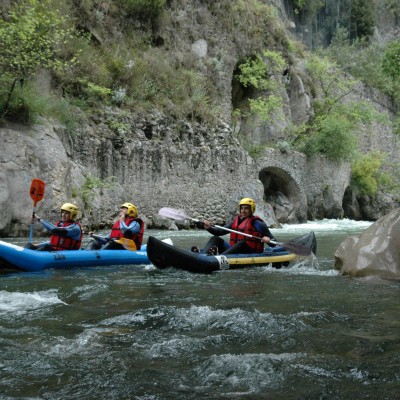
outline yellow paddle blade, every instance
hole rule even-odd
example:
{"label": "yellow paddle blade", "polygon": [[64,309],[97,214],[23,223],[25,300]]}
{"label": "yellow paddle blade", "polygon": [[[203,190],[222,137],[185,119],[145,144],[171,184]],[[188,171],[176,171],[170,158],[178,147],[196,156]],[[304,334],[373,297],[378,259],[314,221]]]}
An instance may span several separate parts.
{"label": "yellow paddle blade", "polygon": [[116,240],[115,239],[115,243],[119,243],[120,244],[127,250],[132,251],[136,251],[137,249],[137,247],[134,241],[130,239],[124,238],[120,238]]}

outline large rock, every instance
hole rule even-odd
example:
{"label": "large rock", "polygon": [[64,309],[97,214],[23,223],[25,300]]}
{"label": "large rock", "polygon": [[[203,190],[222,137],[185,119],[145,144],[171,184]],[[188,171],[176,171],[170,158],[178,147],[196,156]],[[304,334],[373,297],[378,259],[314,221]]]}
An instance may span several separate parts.
{"label": "large rock", "polygon": [[[46,184],[44,199],[37,204],[37,213],[46,219],[55,220],[59,218],[59,207],[65,202],[73,202],[78,201],[77,205],[82,209],[82,202],[72,196],[71,188],[74,184],[77,188],[83,179],[78,167],[68,156],[63,144],[51,125],[43,120],[43,125],[36,125],[29,127],[19,125],[3,123],[0,129],[0,140],[2,144],[0,151],[0,236],[16,236],[27,233],[30,228],[30,221],[33,207],[33,203],[29,195],[30,184],[33,178],[39,178],[44,180]],[[37,225],[35,229],[35,234],[42,229]]]}
{"label": "large rock", "polygon": [[399,207],[377,221],[359,236],[351,236],[341,243],[335,253],[335,268],[340,270],[340,274],[360,277],[372,275],[392,279],[400,279],[400,209]]}

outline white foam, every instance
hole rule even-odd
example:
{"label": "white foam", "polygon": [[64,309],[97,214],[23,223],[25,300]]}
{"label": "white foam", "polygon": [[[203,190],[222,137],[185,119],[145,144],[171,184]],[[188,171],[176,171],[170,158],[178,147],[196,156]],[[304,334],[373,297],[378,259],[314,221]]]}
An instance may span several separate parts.
{"label": "white foam", "polygon": [[[357,221],[346,219],[322,219],[324,220],[312,221],[308,221],[307,223],[299,224],[283,224],[282,227],[285,232],[296,232],[303,231],[305,232],[310,231],[319,232],[330,231],[328,232],[337,231],[361,231],[369,227],[373,222],[367,221]],[[273,229],[274,232],[278,232],[282,229]]]}
{"label": "white foam", "polygon": [[171,238],[164,238],[166,239],[162,239],[162,241],[170,245],[173,245],[173,242]]}
{"label": "white foam", "polygon": [[35,292],[29,293],[0,291],[0,312],[24,312],[32,310],[39,309],[53,305],[58,304],[66,304],[58,298],[56,290],[47,290],[49,291]]}

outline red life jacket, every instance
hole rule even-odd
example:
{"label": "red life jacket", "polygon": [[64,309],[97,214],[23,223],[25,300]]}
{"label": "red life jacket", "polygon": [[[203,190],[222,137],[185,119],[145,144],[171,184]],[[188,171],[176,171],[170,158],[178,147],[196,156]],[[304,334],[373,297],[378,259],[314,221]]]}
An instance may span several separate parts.
{"label": "red life jacket", "polygon": [[128,227],[134,220],[140,224],[140,231],[134,234],[130,231],[126,231],[124,235],[120,228],[120,220],[116,221],[113,226],[110,235],[110,239],[118,239],[122,237],[129,239],[134,241],[138,250],[140,250],[143,239],[144,231],[144,222],[139,218],[126,217],[125,223]]}
{"label": "red life jacket", "polygon": [[81,229],[81,234],[79,240],[76,240],[68,237],[53,235],[50,236],[50,244],[54,250],[79,250],[81,246],[82,238],[83,234],[80,222],[71,221],[67,222],[58,221],[55,225],[59,228],[64,228],[70,225],[75,224],[79,225]]}
{"label": "red life jacket", "polygon": [[[264,236],[254,228],[253,223],[256,220],[263,222],[263,220],[256,216],[252,216],[244,219],[241,222],[239,216],[236,216],[232,224],[231,229],[255,236],[261,238]],[[246,244],[250,246],[255,252],[259,253],[263,252],[264,244],[259,240],[255,238],[252,238],[235,233],[232,232],[230,235],[230,245],[232,246],[239,241],[245,240]]]}

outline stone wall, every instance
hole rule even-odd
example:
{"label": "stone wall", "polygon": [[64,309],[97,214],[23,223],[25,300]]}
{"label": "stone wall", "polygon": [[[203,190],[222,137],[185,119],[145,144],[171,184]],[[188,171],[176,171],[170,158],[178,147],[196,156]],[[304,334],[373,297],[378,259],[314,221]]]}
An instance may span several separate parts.
{"label": "stone wall", "polygon": [[[238,201],[243,197],[253,197],[257,203],[257,213],[271,224],[276,222],[271,206],[263,202],[263,187],[258,178],[254,160],[244,151],[232,137],[228,126],[222,123],[216,131],[212,131],[203,126],[181,126],[167,125],[165,117],[157,114],[151,119],[130,120],[130,128],[124,134],[112,132],[101,118],[92,126],[82,126],[78,135],[72,139],[61,127],[45,123],[23,130],[12,124],[0,128],[0,139],[5,144],[0,151],[0,185],[1,189],[0,208],[2,213],[0,223],[0,235],[17,235],[26,233],[29,229],[29,223],[32,207],[29,191],[31,180],[36,177],[44,180],[46,184],[44,200],[38,204],[37,212],[40,216],[53,220],[58,218],[60,205],[66,201],[77,203],[84,226],[109,226],[115,217],[120,204],[127,201],[135,202],[149,227],[153,222],[153,216],[164,206],[184,209],[188,215],[198,218],[209,218],[218,223],[224,222],[237,208]],[[115,177],[115,183],[105,187],[90,187],[89,182],[111,177]]]}

